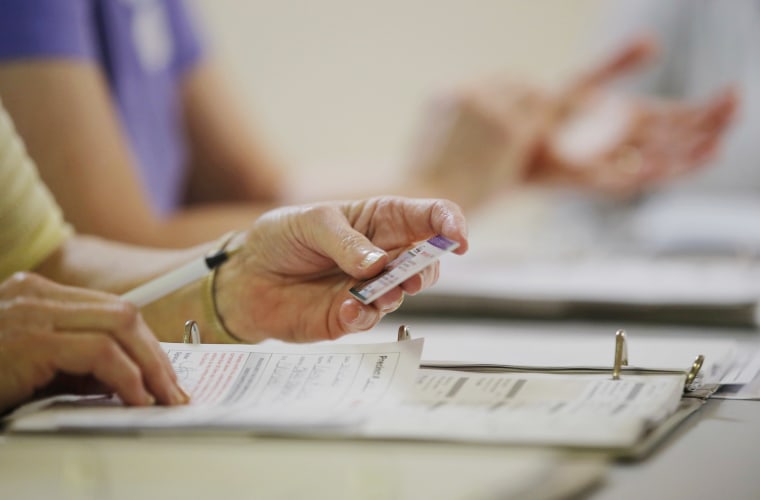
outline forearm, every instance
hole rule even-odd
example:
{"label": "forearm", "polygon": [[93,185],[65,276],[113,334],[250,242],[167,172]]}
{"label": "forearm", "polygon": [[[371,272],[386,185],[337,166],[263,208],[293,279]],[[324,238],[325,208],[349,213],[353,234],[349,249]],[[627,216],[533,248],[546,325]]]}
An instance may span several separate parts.
{"label": "forearm", "polygon": [[[67,221],[83,234],[91,234],[114,240],[155,247],[180,248],[214,239],[229,230],[246,227],[270,206],[268,201],[260,204],[251,203],[200,204],[186,211],[179,209],[175,215],[163,216],[153,208],[138,172],[138,164],[125,137],[102,74],[93,65],[74,61],[35,62],[0,65],[0,92],[31,157],[37,165],[41,176],[55,197]],[[208,157],[213,159],[215,150],[209,150]],[[221,197],[229,202],[232,197]]]}
{"label": "forearm", "polygon": [[116,243],[94,237],[77,235],[68,239],[63,245],[36,268],[36,272],[54,281],[69,285],[98,289],[113,293],[120,294],[134,287],[181,265],[198,256],[202,255],[213,247],[213,242],[182,250],[168,250],[152,249]]}
{"label": "forearm", "polygon": [[240,99],[231,93],[218,68],[211,61],[203,61],[184,78],[182,85],[182,98],[184,118],[190,149],[191,166],[186,201],[191,204],[213,201],[250,201],[268,203],[281,203],[286,185],[282,162],[275,156],[262,138],[262,134],[252,126],[241,111]]}
{"label": "forearm", "polygon": [[[167,250],[151,249],[114,243],[94,237],[74,236],[38,267],[35,272],[60,283],[102,290],[116,294],[120,294],[173,269],[208,252],[218,244],[213,242],[182,250]],[[143,317],[161,341],[181,341],[184,321],[188,319],[197,319],[202,329],[208,331],[203,315],[204,311],[201,290],[202,279],[181,289],[142,308]]]}
{"label": "forearm", "polygon": [[88,224],[78,224],[77,228],[81,233],[96,234],[108,239],[146,247],[166,249],[179,249],[201,244],[210,240],[214,240],[231,231],[244,230],[252,224],[265,212],[274,206],[262,203],[232,203],[228,204],[204,204],[179,210],[165,219],[153,213],[145,213],[131,217],[126,213],[120,223],[107,219],[100,221],[96,225]]}

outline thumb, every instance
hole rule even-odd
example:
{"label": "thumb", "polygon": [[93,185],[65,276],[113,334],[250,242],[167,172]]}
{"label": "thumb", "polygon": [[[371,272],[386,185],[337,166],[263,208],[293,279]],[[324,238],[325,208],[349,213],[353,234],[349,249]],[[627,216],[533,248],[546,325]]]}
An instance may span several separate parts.
{"label": "thumb", "polygon": [[311,226],[312,237],[321,253],[333,261],[342,271],[356,279],[364,279],[374,276],[380,272],[388,261],[388,255],[384,250],[376,246],[363,234],[353,228],[343,213],[335,207],[325,206],[318,210],[317,220]]}

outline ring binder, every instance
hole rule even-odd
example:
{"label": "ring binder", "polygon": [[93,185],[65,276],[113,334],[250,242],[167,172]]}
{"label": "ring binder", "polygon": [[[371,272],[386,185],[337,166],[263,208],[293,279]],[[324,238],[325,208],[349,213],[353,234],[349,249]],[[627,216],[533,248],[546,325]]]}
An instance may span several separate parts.
{"label": "ring binder", "polygon": [[[612,380],[620,380],[624,367],[629,365],[626,331],[622,329],[618,329],[615,334],[615,343],[614,356],[612,370]],[[693,386],[698,377],[705,360],[705,356],[701,354],[697,356],[689,369],[685,371],[686,375],[684,386],[684,392],[690,392],[694,390]],[[199,328],[196,321],[192,320],[186,320],[184,327],[183,343],[187,344],[200,345],[201,341]],[[407,325],[403,324],[399,326],[397,333],[397,341],[402,341],[411,340],[410,330]]]}
{"label": "ring binder", "polygon": [[[684,379],[695,385],[705,356],[699,356],[688,370],[621,367],[628,361],[625,332],[617,331],[615,369],[618,378],[625,371],[626,383],[610,380],[610,366],[603,361],[595,365],[558,368],[502,365],[497,373],[488,365],[472,368],[454,363],[447,366],[460,372],[454,376],[422,362],[423,338],[412,339],[407,325],[397,327],[398,341],[371,345],[363,344],[293,345],[276,347],[241,345],[234,346],[202,344],[198,323],[189,319],[184,325],[184,344],[161,344],[182,381],[204,395],[191,412],[171,409],[110,410],[94,421],[91,413],[72,408],[54,408],[54,413],[20,417],[13,422],[13,431],[91,429],[194,429],[198,428],[243,429],[264,434],[274,432],[285,434],[334,437],[472,441],[477,442],[568,447],[607,450],[616,457],[637,458],[646,453],[686,417],[698,409],[710,392],[706,391],[684,396]],[[355,416],[341,412],[356,408],[357,403],[365,406],[382,403],[383,413],[371,413],[372,421],[358,426]],[[230,360],[251,359],[286,360],[282,363],[265,361],[266,370],[255,374]],[[276,396],[284,401],[274,409],[254,395],[261,390]],[[346,358],[357,367],[363,365],[350,380],[340,377]],[[237,405],[243,389],[250,398],[244,402],[257,412]],[[321,383],[314,383],[303,375],[305,366]],[[463,414],[474,424],[464,428],[460,423]],[[329,389],[336,381],[346,388],[339,391]],[[230,410],[223,420],[218,417],[228,406]],[[369,380],[375,390],[365,391]],[[304,389],[292,391],[293,383]],[[304,411],[305,403],[315,410]],[[544,404],[523,404],[536,400]]]}
{"label": "ring binder", "polygon": [[397,341],[411,340],[409,329],[406,325],[400,325],[398,331],[397,337]]}
{"label": "ring binder", "polygon": [[[620,380],[621,374],[623,370],[623,366],[629,366],[627,343],[625,330],[620,329],[615,332],[615,347],[612,371],[612,380]],[[694,390],[693,386],[699,374],[705,360],[705,356],[701,354],[697,356],[689,369],[685,371],[686,375],[684,386],[684,392],[690,392]]]}
{"label": "ring binder", "polygon": [[622,369],[622,366],[628,366],[628,356],[625,330],[620,329],[616,331],[615,338],[615,346],[613,363],[612,376],[612,380],[619,380]]}
{"label": "ring binder", "polygon": [[184,328],[183,343],[188,344],[199,345],[201,344],[200,333],[199,328],[196,321],[192,320],[187,320],[185,323]]}
{"label": "ring binder", "polygon": [[705,356],[700,354],[696,358],[687,374],[685,385],[685,390],[689,391],[693,390],[692,386],[696,380],[699,374],[701,369],[704,362]]}

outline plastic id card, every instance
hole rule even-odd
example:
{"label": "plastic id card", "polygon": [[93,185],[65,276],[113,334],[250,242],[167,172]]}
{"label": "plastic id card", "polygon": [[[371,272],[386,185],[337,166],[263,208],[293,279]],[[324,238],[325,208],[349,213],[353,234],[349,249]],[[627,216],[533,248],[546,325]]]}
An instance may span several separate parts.
{"label": "plastic id card", "polygon": [[456,249],[460,244],[438,234],[408,250],[392,261],[386,266],[385,270],[375,277],[358,284],[349,290],[358,300],[365,304],[369,304],[393,288],[399,285],[438,259],[445,253]]}

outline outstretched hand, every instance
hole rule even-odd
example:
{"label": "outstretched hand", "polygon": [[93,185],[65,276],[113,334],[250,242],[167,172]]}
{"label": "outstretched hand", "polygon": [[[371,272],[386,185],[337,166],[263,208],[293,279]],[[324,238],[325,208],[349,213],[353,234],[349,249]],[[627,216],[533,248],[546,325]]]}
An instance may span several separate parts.
{"label": "outstretched hand", "polygon": [[467,250],[466,223],[459,206],[447,201],[385,197],[379,197],[361,201],[337,202],[279,209],[263,215],[246,234],[243,249],[221,267],[217,278],[216,293],[218,309],[224,322],[234,335],[249,342],[268,337],[298,342],[334,339],[348,333],[370,329],[386,314],[399,308],[404,294],[414,294],[436,282],[439,269],[438,263],[433,264],[369,305],[361,304],[348,291],[357,281],[377,275],[390,260],[415,243],[438,233],[461,244],[455,253],[462,254]]}
{"label": "outstretched hand", "polygon": [[553,122],[538,152],[534,166],[529,170],[528,180],[568,184],[616,195],[630,195],[703,166],[714,156],[739,104],[736,92],[729,88],[702,103],[640,98],[611,91],[608,87],[617,78],[636,71],[653,59],[657,48],[652,40],[641,38],[632,41],[605,61],[584,74],[560,93]]}

